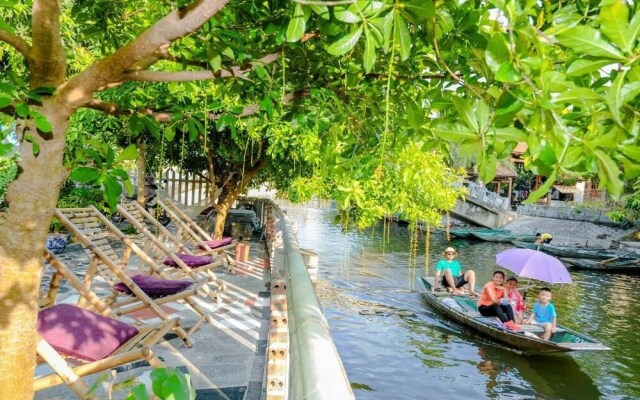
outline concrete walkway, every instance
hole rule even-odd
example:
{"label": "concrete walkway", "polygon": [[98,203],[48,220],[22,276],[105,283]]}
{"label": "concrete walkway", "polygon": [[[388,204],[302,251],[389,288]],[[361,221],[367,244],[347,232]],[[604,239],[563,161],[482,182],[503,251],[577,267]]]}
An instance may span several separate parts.
{"label": "concrete walkway", "polygon": [[[169,367],[176,367],[190,374],[192,383],[196,390],[198,400],[260,400],[262,392],[267,339],[270,298],[269,288],[270,274],[267,253],[263,243],[252,242],[249,260],[245,262],[237,262],[235,275],[229,274],[218,268],[216,274],[226,282],[227,288],[222,294],[222,301],[219,305],[213,302],[200,301],[201,305],[215,317],[216,325],[206,323],[193,335],[194,347],[186,348],[175,334],[171,333],[165,336],[166,340],[152,349]],[[149,381],[148,376],[151,369],[146,362],[137,362],[118,369],[116,374],[100,384],[97,393],[99,398],[109,398],[109,391],[114,399],[124,399],[136,383]],[[83,250],[74,245],[58,257],[78,274],[86,267],[88,260]],[[187,328],[194,323],[196,314],[176,302],[161,307],[172,316],[179,316],[182,320],[182,326]],[[76,396],[63,385],[36,393],[35,399],[72,399]],[[58,296],[65,302],[72,302],[74,298],[71,291]],[[136,317],[154,322],[156,319],[141,312]],[[36,375],[50,370],[46,364],[37,368]],[[91,385],[101,373],[84,379]]]}

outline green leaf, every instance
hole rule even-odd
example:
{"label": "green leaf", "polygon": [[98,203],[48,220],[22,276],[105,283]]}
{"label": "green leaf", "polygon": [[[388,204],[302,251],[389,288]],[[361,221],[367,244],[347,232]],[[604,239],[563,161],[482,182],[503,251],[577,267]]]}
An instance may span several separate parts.
{"label": "green leaf", "polygon": [[78,167],[72,171],[69,177],[71,180],[83,183],[90,183],[96,181],[100,176],[100,172],[98,169],[91,167]]}
{"label": "green leaf", "polygon": [[221,70],[222,66],[222,61],[220,53],[217,53],[212,55],[209,59],[209,63],[213,69],[214,72]]}
{"label": "green leaf", "polygon": [[12,103],[13,99],[9,96],[4,94],[0,94],[0,108],[6,107],[7,106]]}
{"label": "green leaf", "polygon": [[598,102],[602,101],[601,97],[597,93],[591,89],[582,87],[570,89],[561,93],[556,97],[554,98],[553,103],[558,103],[585,104],[591,102]]}
{"label": "green leaf", "polygon": [[625,159],[622,160],[624,175],[625,179],[629,180],[636,179],[640,176],[640,165],[639,165],[634,161],[632,161]]}
{"label": "green leaf", "polygon": [[497,73],[501,66],[506,62],[510,61],[510,57],[507,45],[506,39],[502,33],[497,33],[499,34],[494,34],[488,43],[485,52],[485,60],[492,72]]}
{"label": "green leaf", "polygon": [[622,193],[623,183],[620,177],[620,170],[615,161],[604,152],[600,150],[594,150],[594,155],[598,164],[598,174],[600,182],[600,187],[605,186],[610,193],[615,197],[617,197]]}
{"label": "green leaf", "polygon": [[169,126],[164,129],[164,136],[167,141],[173,141],[175,137],[176,133],[175,128],[174,126]]}
{"label": "green leaf", "polygon": [[362,15],[363,18],[366,19],[377,17],[384,8],[385,4],[381,1],[369,0],[358,0],[353,4],[348,7],[349,10],[358,15]]}
{"label": "green leaf", "polygon": [[522,79],[521,75],[512,62],[504,62],[500,67],[495,75],[495,79],[502,82],[513,84],[520,82]]}
{"label": "green leaf", "polygon": [[485,102],[481,100],[477,100],[475,106],[476,120],[478,121],[479,131],[484,132],[489,123],[489,108]]}
{"label": "green leaf", "polygon": [[126,398],[126,400],[151,400],[148,394],[147,393],[146,385],[144,384],[139,384],[135,386],[134,386],[130,393],[129,394]]}
{"label": "green leaf", "polygon": [[476,115],[471,104],[466,100],[460,97],[453,97],[452,101],[457,111],[461,117],[464,122],[472,131],[477,132],[479,131],[479,125],[477,120]]}
{"label": "green leaf", "polygon": [[50,123],[46,117],[42,114],[41,113],[34,110],[30,111],[31,116],[34,120],[36,126],[38,130],[44,133],[49,133],[52,131],[52,127]]}
{"label": "green leaf", "polygon": [[330,20],[330,16],[328,7],[325,5],[316,4],[312,4],[311,6],[310,4],[311,9],[322,18],[326,20]]}
{"label": "green leaf", "polygon": [[407,99],[407,113],[408,121],[410,126],[417,129],[424,123],[424,111],[416,102],[411,99]]}
{"label": "green leaf", "polygon": [[634,161],[640,160],[640,146],[636,145],[624,145],[620,147],[620,151],[627,157],[631,160]]}
{"label": "green leaf", "polygon": [[430,18],[434,18],[436,15],[436,9],[434,4],[432,0],[412,0],[412,1],[401,3],[404,9],[415,17],[419,21],[423,22]]}
{"label": "green leaf", "polygon": [[349,9],[345,6],[337,6],[333,8],[334,16],[340,21],[351,24],[360,22],[361,20],[360,16],[355,13]]}
{"label": "green leaf", "polygon": [[101,177],[104,190],[104,197],[109,206],[112,211],[115,211],[122,191],[122,187],[118,180],[111,176],[104,173]]}
{"label": "green leaf", "polygon": [[409,57],[411,49],[411,37],[409,32],[405,21],[400,14],[396,13],[394,20],[394,39],[395,43],[399,46],[400,52],[401,60],[404,61]]}
{"label": "green leaf", "polygon": [[600,37],[600,32],[593,28],[581,25],[566,30],[557,35],[557,39],[562,45],[570,48],[578,53],[582,53],[596,57],[600,57],[620,60],[624,59],[623,54],[608,42]]}
{"label": "green leaf", "polygon": [[497,162],[497,156],[493,153],[485,154],[481,160],[479,164],[479,176],[482,182],[492,182],[495,176],[496,172]]}
{"label": "green leaf", "polygon": [[477,133],[471,130],[467,127],[461,124],[455,123],[442,123],[435,126],[434,131],[435,134],[445,140],[460,141],[471,139],[477,139],[478,137]]}
{"label": "green leaf", "polygon": [[607,104],[610,110],[613,119],[619,126],[623,126],[623,124],[620,115],[620,110],[621,104],[623,100],[622,89],[624,85],[624,82],[627,71],[621,71],[616,77],[612,83],[607,93],[606,98]]}
{"label": "green leaf", "polygon": [[327,52],[333,55],[342,55],[348,52],[353,49],[362,34],[363,30],[362,25],[359,28],[353,31],[339,39],[333,43],[327,48]]}
{"label": "green leaf", "polygon": [[620,93],[622,97],[621,106],[636,98],[640,92],[640,81],[634,81],[624,85]]}
{"label": "green leaf", "polygon": [[138,156],[138,151],[137,146],[132,144],[132,145],[127,146],[118,156],[115,162],[119,162],[127,160],[136,160]]}
{"label": "green leaf", "polygon": [[640,8],[638,8],[635,14],[632,18],[627,29],[627,36],[630,43],[635,43],[640,33]]}
{"label": "green leaf", "polygon": [[26,118],[29,114],[29,108],[26,102],[20,102],[16,107],[16,112],[20,118]]}
{"label": "green leaf", "polygon": [[606,5],[602,6],[600,12],[600,22],[602,31],[617,47],[624,50],[630,54],[633,50],[633,42],[630,41],[628,35],[627,26],[629,15],[629,11],[625,1],[623,0],[615,0]]}
{"label": "green leaf", "polygon": [[494,130],[497,139],[501,141],[508,142],[525,142],[528,136],[524,132],[517,128],[513,127],[507,127],[505,128],[499,128]]}
{"label": "green leaf", "polygon": [[578,59],[572,63],[567,70],[567,74],[570,76],[580,76],[594,72],[605,66],[612,64],[612,60],[602,60],[582,59]]}
{"label": "green leaf", "polygon": [[547,195],[551,186],[555,183],[557,175],[557,171],[553,170],[555,171],[546,179],[545,183],[531,193],[528,198],[523,202],[526,204],[531,204],[535,202],[541,198]]}
{"label": "green leaf", "polygon": [[290,21],[287,28],[286,39],[289,42],[295,42],[299,41],[302,37],[305,31],[306,25],[306,21],[304,12],[301,4],[296,3],[294,9],[293,15]]}
{"label": "green leaf", "polygon": [[105,164],[109,167],[112,165],[115,160],[115,152],[112,148],[108,148],[107,151],[107,155]]}
{"label": "green leaf", "polygon": [[375,41],[370,34],[368,29],[365,24],[364,34],[365,32],[365,45],[363,57],[363,65],[367,74],[371,71],[375,63],[376,58],[375,45]]}

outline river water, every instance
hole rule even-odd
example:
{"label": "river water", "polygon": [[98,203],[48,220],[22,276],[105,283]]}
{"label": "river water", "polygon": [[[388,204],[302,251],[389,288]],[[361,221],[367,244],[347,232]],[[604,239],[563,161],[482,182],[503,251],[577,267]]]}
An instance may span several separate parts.
{"label": "river water", "polygon": [[[415,268],[410,267],[409,249],[410,235],[407,228],[392,225],[388,243],[382,240],[382,228],[360,232],[343,233],[334,222],[335,211],[302,207],[288,207],[288,215],[296,222],[300,247],[316,250],[319,257],[319,276],[316,289],[337,347],[357,398],[361,400],[418,399],[438,398],[451,399],[640,399],[640,331],[640,320],[637,303],[640,298],[640,275],[634,275],[571,271],[574,285],[554,286],[553,301],[556,307],[560,324],[599,339],[614,350],[605,352],[579,353],[544,356],[524,356],[511,351],[482,337],[435,312],[424,301],[416,277],[425,273],[424,238],[420,238]],[[511,246],[504,244],[480,243],[457,240],[447,243],[443,234],[432,234],[429,272],[433,275],[434,266],[447,244],[456,247],[463,267],[475,269],[479,286],[488,281],[496,267],[494,254]],[[536,295],[529,295],[528,302],[530,309]]]}

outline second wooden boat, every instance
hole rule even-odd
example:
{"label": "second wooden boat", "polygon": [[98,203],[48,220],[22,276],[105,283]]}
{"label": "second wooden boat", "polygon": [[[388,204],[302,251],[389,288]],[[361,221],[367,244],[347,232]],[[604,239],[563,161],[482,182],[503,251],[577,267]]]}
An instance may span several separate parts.
{"label": "second wooden boat", "polygon": [[622,261],[627,260],[634,260],[638,259],[638,255],[634,252],[599,248],[593,248],[566,246],[562,246],[550,244],[544,244],[538,245],[531,243],[513,240],[512,242],[515,246],[523,248],[529,248],[542,251],[549,254],[559,257],[602,260],[613,259]]}
{"label": "second wooden boat", "polygon": [[506,243],[514,241],[527,242],[533,242],[536,240],[535,235],[519,235],[513,234],[507,231],[508,232],[471,232],[472,236],[484,241]]}
{"label": "second wooden boat", "polygon": [[600,261],[588,259],[562,258],[562,261],[569,265],[570,268],[584,269],[615,272],[640,272],[640,259],[619,259],[608,261]]}

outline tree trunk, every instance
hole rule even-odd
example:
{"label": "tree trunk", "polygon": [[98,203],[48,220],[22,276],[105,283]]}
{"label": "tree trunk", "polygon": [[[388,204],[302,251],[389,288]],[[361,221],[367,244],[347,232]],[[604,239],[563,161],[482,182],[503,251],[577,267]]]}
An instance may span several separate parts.
{"label": "tree trunk", "polygon": [[214,239],[221,239],[223,236],[224,227],[228,211],[240,193],[236,180],[235,181],[232,177],[223,188],[221,193],[218,199],[217,210],[213,234],[212,235]]}
{"label": "tree trunk", "polygon": [[223,185],[221,193],[218,200],[216,219],[212,236],[214,239],[218,239],[222,238],[226,219],[228,211],[232,205],[243,191],[247,188],[254,177],[266,164],[264,162],[260,161],[250,169],[243,175],[238,173],[231,173],[231,175]]}
{"label": "tree trunk", "polygon": [[18,135],[30,135],[39,147],[39,153],[34,156],[32,144],[22,140],[19,175],[8,187],[7,198],[9,205],[6,220],[0,228],[0,399],[31,399],[33,395],[33,382],[36,340],[36,323],[38,308],[39,285],[42,277],[44,244],[61,186],[68,174],[62,165],[65,133],[70,113],[67,106],[54,97],[43,102],[42,109],[37,109],[47,117],[52,126],[52,132],[46,141],[38,134],[31,121],[18,121]]}

